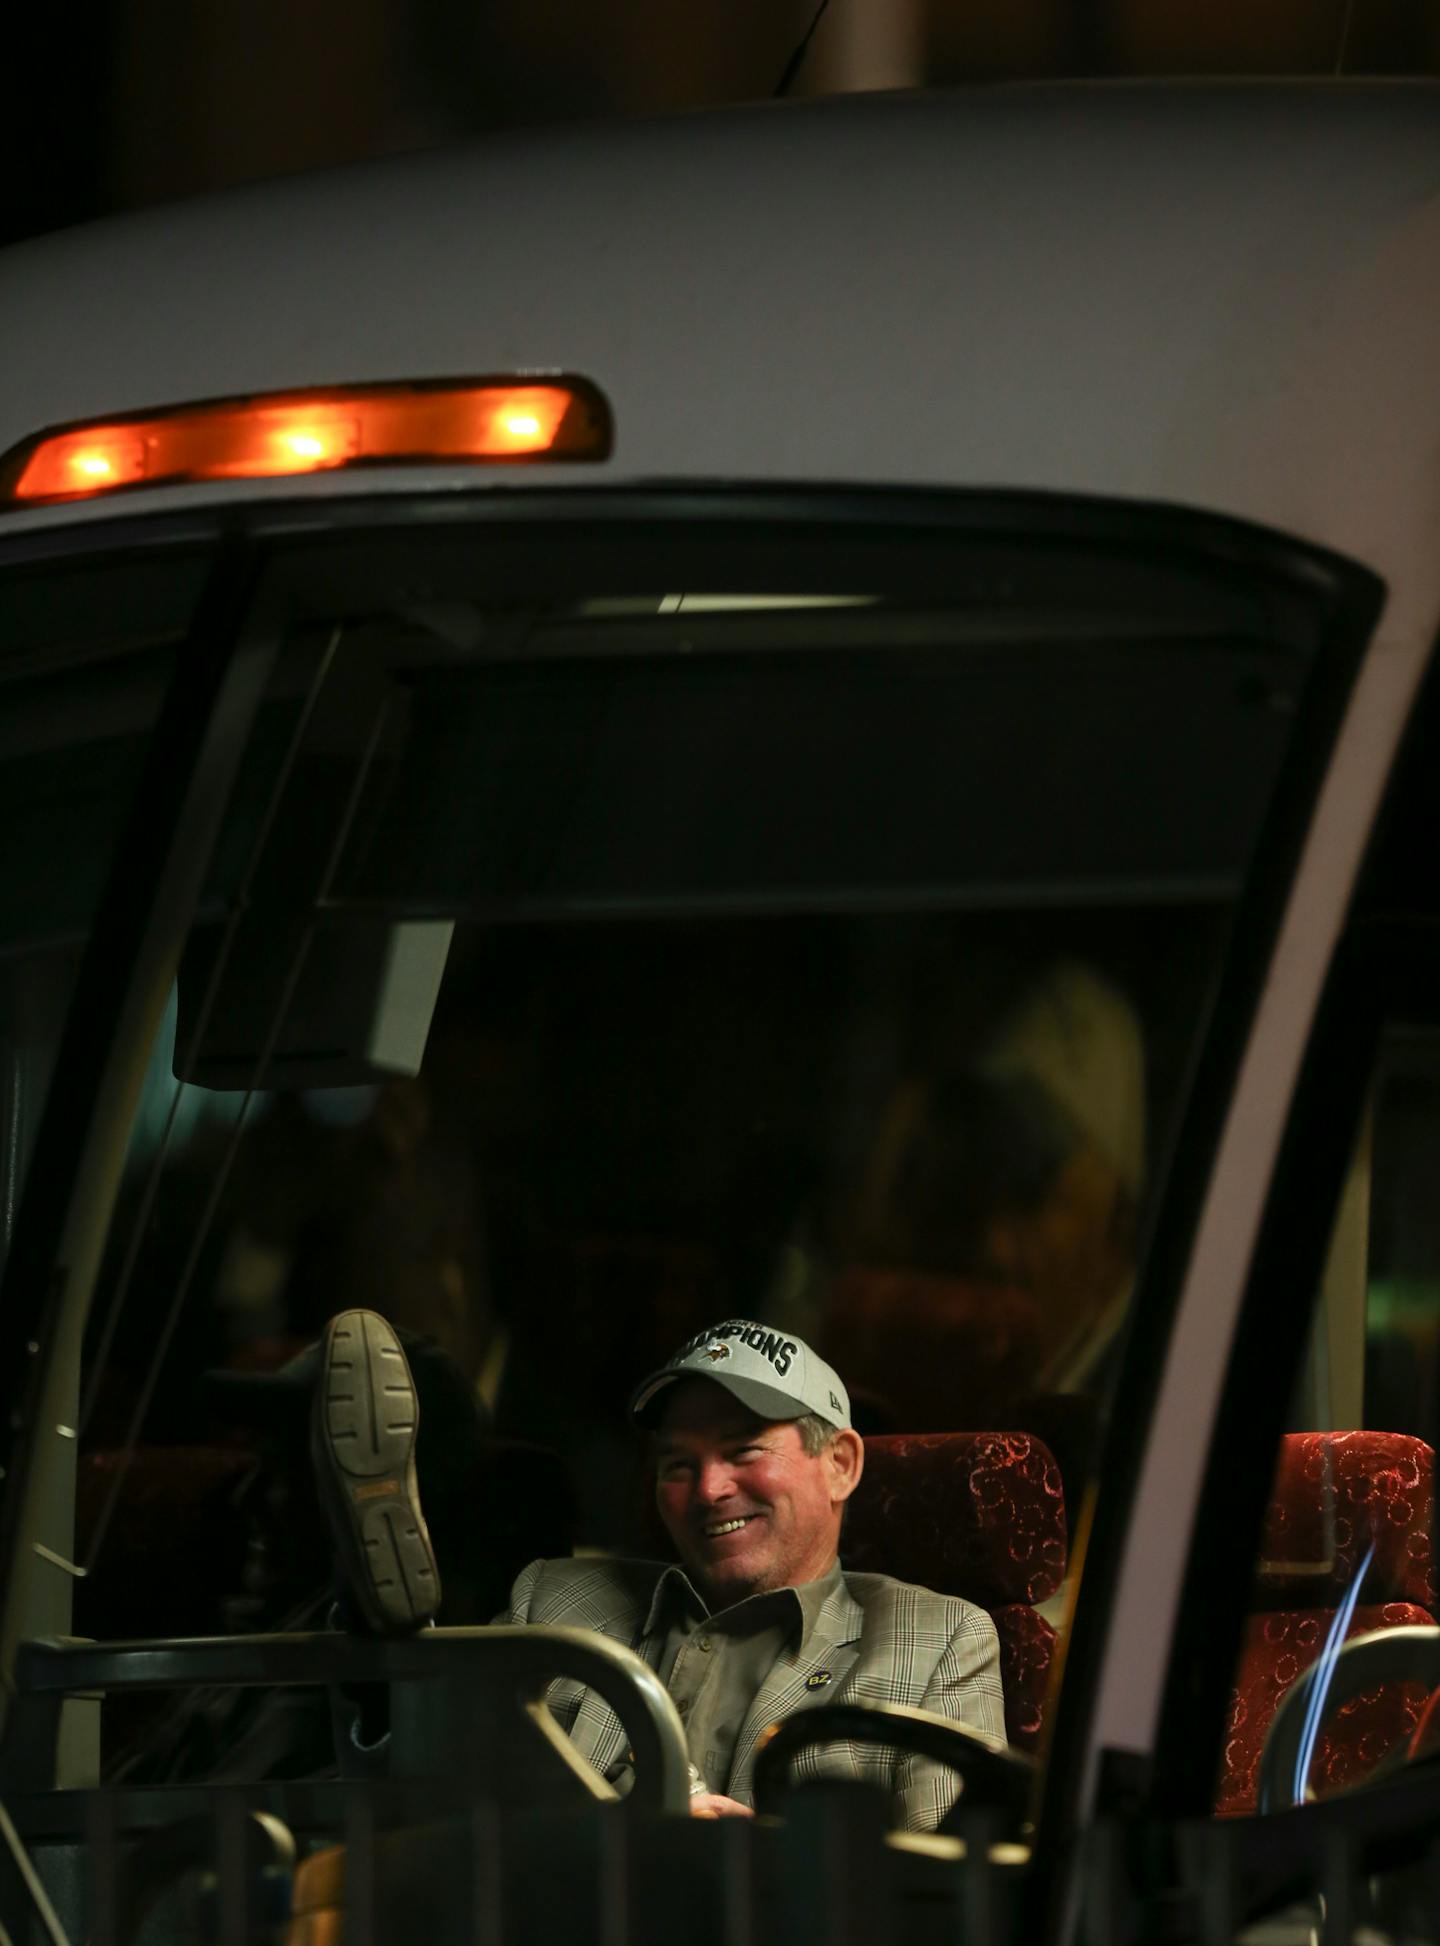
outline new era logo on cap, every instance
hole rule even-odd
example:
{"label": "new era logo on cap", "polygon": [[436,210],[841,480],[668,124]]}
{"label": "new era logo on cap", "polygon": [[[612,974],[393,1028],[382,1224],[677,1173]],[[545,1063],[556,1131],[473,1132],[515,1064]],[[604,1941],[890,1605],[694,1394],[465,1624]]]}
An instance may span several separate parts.
{"label": "new era logo on cap", "polygon": [[680,1379],[696,1376],[713,1379],[761,1417],[773,1420],[793,1419],[812,1413],[838,1427],[850,1427],[849,1397],[837,1373],[801,1340],[774,1327],[749,1319],[732,1319],[707,1328],[686,1342],[665,1366],[641,1383],[631,1403],[632,1416],[643,1422],[652,1417],[662,1394]]}

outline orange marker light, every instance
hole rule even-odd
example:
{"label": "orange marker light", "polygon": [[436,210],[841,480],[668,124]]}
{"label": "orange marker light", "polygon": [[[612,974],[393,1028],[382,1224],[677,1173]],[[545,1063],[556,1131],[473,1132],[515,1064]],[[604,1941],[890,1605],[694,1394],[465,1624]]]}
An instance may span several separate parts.
{"label": "orange marker light", "polygon": [[246,474],[250,472],[276,474],[301,473],[348,464],[358,456],[360,449],[359,424],[353,419],[319,420],[313,415],[284,415],[271,422],[269,453],[246,444],[231,471]]}
{"label": "orange marker light", "polygon": [[118,429],[97,429],[78,437],[57,440],[52,458],[52,468],[56,478],[64,483],[60,490],[72,494],[82,494],[141,483],[146,475],[146,448],[143,440],[126,434]]}
{"label": "orange marker light", "polygon": [[325,393],[281,394],[182,406],[97,425],[61,429],[29,438],[0,459],[0,508],[106,495],[133,487],[222,479],[280,477],[366,465],[599,460],[611,452],[611,418],[604,397],[586,380],[570,376],[535,382],[496,379],[339,388]]}

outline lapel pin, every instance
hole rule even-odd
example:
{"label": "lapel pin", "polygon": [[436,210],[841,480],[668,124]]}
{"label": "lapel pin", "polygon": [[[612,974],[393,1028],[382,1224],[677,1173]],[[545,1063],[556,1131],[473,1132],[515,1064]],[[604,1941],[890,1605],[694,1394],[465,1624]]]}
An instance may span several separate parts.
{"label": "lapel pin", "polygon": [[830,1671],[821,1669],[814,1672],[807,1677],[805,1685],[807,1689],[814,1690],[823,1687],[832,1681],[832,1675]]}

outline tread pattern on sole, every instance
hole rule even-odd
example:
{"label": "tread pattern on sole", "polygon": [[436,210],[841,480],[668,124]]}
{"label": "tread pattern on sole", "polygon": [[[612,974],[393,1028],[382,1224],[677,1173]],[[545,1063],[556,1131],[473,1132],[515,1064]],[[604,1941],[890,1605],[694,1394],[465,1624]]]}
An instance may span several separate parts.
{"label": "tread pattern on sole", "polygon": [[396,1618],[403,1621],[434,1603],[436,1577],[428,1543],[400,1510],[388,1504],[372,1508],[362,1519],[362,1537],[370,1554],[370,1584]]}
{"label": "tread pattern on sole", "polygon": [[404,1355],[388,1322],[376,1313],[358,1311],[341,1314],[328,1329],[316,1426],[328,1464],[333,1509],[344,1530],[347,1554],[364,1585],[355,1589],[373,1625],[389,1630],[410,1630],[432,1617],[439,1602],[439,1578],[429,1537],[414,1494],[414,1453],[419,1403]]}
{"label": "tread pattern on sole", "polygon": [[[347,1449],[340,1461],[346,1471],[364,1480],[402,1471],[410,1460],[417,1423],[415,1392],[402,1356],[386,1321],[373,1313],[347,1314],[333,1326],[324,1376],[326,1433],[332,1444],[343,1443]],[[359,1368],[364,1376],[358,1384],[348,1377]],[[393,1361],[399,1363],[402,1376],[395,1377]]]}

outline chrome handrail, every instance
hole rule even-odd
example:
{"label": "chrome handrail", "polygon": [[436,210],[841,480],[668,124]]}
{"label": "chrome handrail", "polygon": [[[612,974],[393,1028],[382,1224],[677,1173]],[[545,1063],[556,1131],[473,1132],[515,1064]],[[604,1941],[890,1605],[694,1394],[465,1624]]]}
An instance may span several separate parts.
{"label": "chrome handrail", "polygon": [[590,1630],[527,1625],[429,1629],[399,1638],[360,1637],[338,1632],[182,1638],[103,1643],[64,1639],[33,1641],[20,1645],[16,1666],[17,1697],[38,1699],[101,1690],[151,1690],[197,1686],[324,1686],[464,1679],[528,1714],[545,1735],[538,1713],[550,1681],[568,1678],[596,1691],[616,1713],[634,1756],[633,1801],[649,1810],[683,1813],[689,1808],[689,1768],[684,1733],[675,1705],[653,1670],[628,1647]]}

